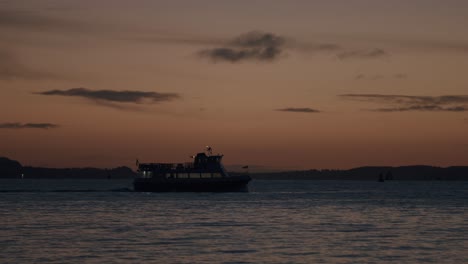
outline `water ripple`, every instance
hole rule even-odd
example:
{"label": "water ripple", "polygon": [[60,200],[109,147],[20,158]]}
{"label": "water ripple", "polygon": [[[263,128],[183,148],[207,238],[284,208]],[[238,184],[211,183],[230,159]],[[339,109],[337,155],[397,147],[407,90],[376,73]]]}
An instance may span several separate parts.
{"label": "water ripple", "polygon": [[[138,193],[123,191],[112,192],[107,190],[126,190],[128,183],[110,182],[49,182],[45,181],[24,186],[1,181],[1,189],[8,192],[0,192],[0,259],[5,263],[141,263],[382,263],[466,263],[466,206],[468,198],[467,183],[441,183],[437,185],[424,183],[393,183],[385,184],[361,182],[289,182],[285,181],[263,182],[253,182],[255,192],[235,194],[176,194]],[[33,188],[39,192],[17,192],[13,190],[27,190]],[[79,190],[94,190],[86,193]],[[73,190],[64,192],[53,190]]]}

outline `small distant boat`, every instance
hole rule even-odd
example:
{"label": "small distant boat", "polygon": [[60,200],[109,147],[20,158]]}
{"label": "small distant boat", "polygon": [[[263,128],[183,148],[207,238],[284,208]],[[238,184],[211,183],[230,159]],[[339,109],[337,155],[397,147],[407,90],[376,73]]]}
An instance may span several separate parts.
{"label": "small distant boat", "polygon": [[379,177],[378,182],[384,182],[385,180],[382,173],[380,173]]}
{"label": "small distant boat", "polygon": [[229,176],[222,163],[223,154],[213,155],[211,147],[207,147],[206,152],[199,153],[193,157],[194,162],[178,163],[138,163],[138,176],[133,183],[135,191],[146,192],[248,192],[248,184],[251,180],[250,175]]}
{"label": "small distant boat", "polygon": [[387,171],[386,176],[385,174],[385,178],[383,173],[378,174],[380,175],[379,176],[378,182],[385,182],[387,180],[391,180],[395,179],[393,177],[393,175],[391,171]]}

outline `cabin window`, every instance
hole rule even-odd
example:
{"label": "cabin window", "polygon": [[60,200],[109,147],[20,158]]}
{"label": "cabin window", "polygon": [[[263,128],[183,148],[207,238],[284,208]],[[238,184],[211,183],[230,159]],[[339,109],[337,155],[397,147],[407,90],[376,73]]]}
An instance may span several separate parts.
{"label": "cabin window", "polygon": [[215,178],[221,178],[222,177],[221,173],[212,173],[212,177]]}
{"label": "cabin window", "polygon": [[189,178],[189,174],[187,173],[178,173],[177,176],[177,178]]}
{"label": "cabin window", "polygon": [[211,173],[201,173],[201,178],[211,178]]}
{"label": "cabin window", "polygon": [[150,171],[142,171],[141,176],[143,178],[152,178],[152,172]]}
{"label": "cabin window", "polygon": [[200,173],[190,173],[189,176],[191,178],[201,178],[201,177]]}

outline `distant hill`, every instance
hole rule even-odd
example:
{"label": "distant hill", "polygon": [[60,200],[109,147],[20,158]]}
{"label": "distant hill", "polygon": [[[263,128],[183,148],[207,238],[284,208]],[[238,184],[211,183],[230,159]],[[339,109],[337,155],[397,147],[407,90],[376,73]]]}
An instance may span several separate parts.
{"label": "distant hill", "polygon": [[128,167],[119,167],[110,169],[88,168],[51,168],[37,167],[23,166],[17,161],[11,160],[0,156],[0,178],[21,178],[23,174],[24,178],[32,178],[36,179],[43,178],[70,178],[93,179],[119,179],[132,178],[137,174]]}
{"label": "distant hill", "polygon": [[267,179],[290,180],[364,180],[375,181],[381,178],[384,180],[397,180],[401,181],[408,180],[442,180],[446,181],[451,180],[468,180],[468,166],[457,166],[444,168],[438,167],[418,165],[418,166],[384,167],[361,167],[348,170],[318,170],[296,171],[290,171],[274,173],[260,173],[252,174],[253,179]]}
{"label": "distant hill", "polygon": [[9,159],[4,157],[0,157],[0,178],[16,178],[21,176],[22,170],[22,165],[17,161]]}

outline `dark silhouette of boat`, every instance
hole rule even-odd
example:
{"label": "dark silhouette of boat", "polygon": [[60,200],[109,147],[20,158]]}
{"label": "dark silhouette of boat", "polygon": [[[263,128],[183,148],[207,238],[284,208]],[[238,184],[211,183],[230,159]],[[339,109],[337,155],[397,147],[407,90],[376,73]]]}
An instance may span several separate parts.
{"label": "dark silhouette of boat", "polygon": [[393,175],[391,171],[388,171],[385,177],[385,180],[393,180]]}
{"label": "dark silhouette of boat", "polygon": [[380,173],[379,176],[378,182],[384,182],[385,180],[382,173]]}
{"label": "dark silhouette of boat", "polygon": [[393,180],[393,175],[391,171],[387,171],[387,172],[384,178],[384,174],[382,173],[379,174],[379,177],[378,182],[385,182],[387,180]]}
{"label": "dark silhouette of boat", "polygon": [[145,192],[248,192],[248,184],[251,180],[250,175],[229,176],[221,162],[223,155],[212,155],[212,151],[211,147],[207,147],[207,151],[196,155],[193,162],[179,163],[138,163],[138,176],[134,181],[134,190]]}

